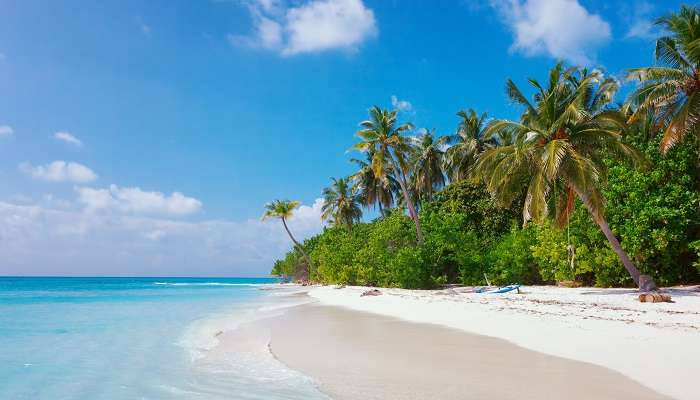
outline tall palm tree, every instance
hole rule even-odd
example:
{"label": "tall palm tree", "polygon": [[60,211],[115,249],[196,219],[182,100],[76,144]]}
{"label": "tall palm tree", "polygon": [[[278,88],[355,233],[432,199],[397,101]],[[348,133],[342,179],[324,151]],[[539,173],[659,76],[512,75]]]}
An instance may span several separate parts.
{"label": "tall palm tree", "polygon": [[424,198],[430,201],[433,197],[434,191],[444,186],[446,182],[445,175],[442,168],[443,166],[447,137],[442,137],[436,140],[434,130],[431,132],[425,132],[417,137],[415,141],[416,143],[411,152],[411,160],[413,182],[415,191],[418,198]]}
{"label": "tall palm tree", "polygon": [[408,180],[409,169],[408,156],[411,150],[411,143],[409,138],[402,134],[413,129],[413,125],[409,123],[397,124],[397,110],[390,111],[374,106],[369,111],[370,118],[360,124],[363,129],[359,130],[356,134],[362,141],[353,146],[354,150],[365,152],[373,151],[372,168],[376,177],[383,179],[392,173],[399,184],[404,201],[408,209],[409,214],[415,225],[418,243],[422,244],[424,239],[415,205],[410,195]]}
{"label": "tall palm tree", "polygon": [[324,203],[322,207],[322,220],[331,220],[336,225],[344,225],[349,231],[355,222],[359,221],[362,215],[360,197],[352,187],[348,178],[332,178],[332,186],[323,189]]}
{"label": "tall palm tree", "polygon": [[476,161],[477,156],[485,150],[496,145],[496,140],[493,138],[486,140],[484,136],[484,130],[486,126],[487,114],[484,113],[480,115],[473,109],[458,111],[457,116],[462,118],[455,134],[448,136],[446,140],[449,147],[446,152],[445,162],[447,171],[451,181],[456,182],[467,178],[469,174],[470,169]]}
{"label": "tall palm tree", "polygon": [[[548,85],[544,87],[536,80],[529,80],[536,91],[531,104],[512,81],[507,82],[507,92],[511,99],[526,107],[520,121],[494,120],[485,131],[487,136],[500,133],[514,136],[514,143],[486,150],[478,159],[474,172],[484,179],[489,191],[506,204],[527,190],[523,212],[524,222],[542,220],[553,210],[556,221],[561,225],[566,223],[574,207],[576,196],[580,199],[598,225],[636,284],[640,286],[640,273],[621,246],[604,217],[604,201],[599,187],[606,171],[602,155],[637,161],[641,160],[639,153],[621,141],[621,134],[625,126],[625,118],[620,112],[607,108],[619,85],[612,79],[606,79],[598,72],[575,68],[564,70],[559,63],[550,72]],[[653,281],[648,281],[648,286],[653,286]]]}
{"label": "tall palm tree", "polygon": [[656,41],[655,58],[659,65],[650,67],[632,69],[628,71],[628,79],[639,81],[639,87],[628,97],[627,104],[635,110],[632,120],[649,111],[653,112],[659,127],[665,128],[660,146],[664,153],[681,141],[689,134],[700,135],[700,45],[700,8],[683,5],[678,13],[673,13],[657,19],[656,23],[667,34]]}
{"label": "tall palm tree", "polygon": [[387,174],[384,178],[379,178],[375,176],[372,166],[373,152],[369,151],[366,155],[366,161],[352,158],[351,162],[355,163],[359,168],[357,172],[349,177],[353,182],[354,188],[360,196],[361,202],[365,208],[377,206],[382,216],[384,216],[385,210],[391,207],[394,203],[394,193],[399,192],[399,184],[392,174]]}
{"label": "tall palm tree", "polygon": [[293,236],[287,224],[287,220],[291,218],[295,209],[299,207],[300,203],[299,201],[282,200],[277,199],[265,205],[266,210],[262,217],[262,220],[273,218],[279,218],[281,221],[288,235],[295,246],[303,255],[307,263],[309,277],[311,276],[312,262],[310,258],[301,245]]}

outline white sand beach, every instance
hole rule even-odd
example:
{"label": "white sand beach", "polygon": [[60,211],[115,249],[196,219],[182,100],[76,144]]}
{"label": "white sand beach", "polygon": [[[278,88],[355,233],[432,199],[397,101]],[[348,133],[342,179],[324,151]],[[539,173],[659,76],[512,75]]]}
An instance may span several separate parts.
{"label": "white sand beach", "polygon": [[[409,322],[390,317],[319,304],[310,304],[290,310],[283,316],[265,321],[262,328],[269,328],[270,350],[284,364],[313,378],[321,390],[335,400],[379,400],[390,399],[413,400],[435,399],[446,400],[519,400],[552,399],[583,400],[654,400],[671,399],[618,373],[606,368],[531,351],[501,339],[472,334],[438,325]],[[258,327],[256,337],[266,336]]]}
{"label": "white sand beach", "polygon": [[[639,303],[635,290],[586,288],[524,287],[521,294],[476,294],[460,288],[432,291],[381,289],[383,295],[360,297],[365,287],[315,287],[308,293],[322,305],[343,307],[352,310],[377,314],[411,322],[441,325],[470,333],[505,340],[504,345],[515,345],[547,355],[573,360],[603,367],[621,374],[631,380],[618,380],[622,386],[633,381],[652,389],[650,398],[661,398],[659,394],[682,400],[700,399],[696,380],[700,373],[700,292],[697,288],[669,289],[675,303]],[[338,352],[347,358],[333,357],[333,363],[341,364],[354,354],[362,355],[362,341],[355,343],[353,337],[346,335],[347,348]],[[593,385],[576,385],[583,378],[577,375],[579,370],[574,369],[569,378],[576,393],[596,393]],[[419,348],[407,347],[402,350],[408,353],[422,352],[426,354],[440,346],[440,340],[426,340]],[[309,341],[317,338],[313,331],[327,332],[330,328],[317,325],[306,327]],[[469,373],[468,364],[476,361],[468,358],[445,367],[464,367],[465,374]],[[400,331],[392,330],[386,340],[403,340]],[[508,385],[508,377],[504,375],[500,381],[504,385]],[[313,341],[308,356],[313,359]],[[273,334],[271,348],[275,351],[275,338]],[[615,398],[644,398],[619,396]],[[369,397],[344,397],[349,398],[373,398]]]}

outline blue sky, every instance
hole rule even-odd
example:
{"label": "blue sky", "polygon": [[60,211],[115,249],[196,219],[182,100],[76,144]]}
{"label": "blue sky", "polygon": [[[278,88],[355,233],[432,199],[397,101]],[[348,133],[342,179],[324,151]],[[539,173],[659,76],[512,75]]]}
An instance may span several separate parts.
{"label": "blue sky", "polygon": [[119,1],[57,1],[0,1],[0,229],[0,274],[145,275],[266,275],[274,258],[289,246],[277,224],[258,222],[264,203],[275,198],[297,198],[305,205],[293,225],[302,238],[320,229],[318,196],[331,177],[352,173],[346,151],[355,141],[353,134],[370,106],[401,107],[403,118],[446,135],[454,130],[457,110],[472,107],[498,117],[517,117],[519,111],[508,104],[503,89],[507,77],[524,84],[526,77],[542,77],[557,58],[602,69],[621,78],[626,68],[651,64],[655,32],[650,20],[679,6],[678,2],[543,0],[446,1],[438,3],[422,1],[318,0]]}

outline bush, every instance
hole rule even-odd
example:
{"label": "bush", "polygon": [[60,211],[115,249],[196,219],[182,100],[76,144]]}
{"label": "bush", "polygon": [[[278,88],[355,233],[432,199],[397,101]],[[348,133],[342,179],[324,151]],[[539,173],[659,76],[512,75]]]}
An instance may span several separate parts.
{"label": "bush", "polygon": [[516,283],[527,284],[534,284],[543,282],[541,277],[531,249],[536,243],[535,228],[531,226],[524,229],[514,229],[508,234],[502,237],[489,253],[487,257],[487,261],[489,266],[489,278],[491,282],[500,285],[504,285]]}
{"label": "bush", "polygon": [[692,263],[699,258],[689,245],[700,233],[700,171],[698,164],[697,144],[695,140],[689,140],[677,145],[664,156],[658,152],[659,136],[655,139],[647,141],[639,139],[634,142],[646,155],[650,161],[650,166],[643,171],[627,166],[610,163],[609,181],[604,193],[607,202],[606,215],[611,226],[620,238],[623,246],[643,273],[651,274],[659,284],[664,285],[699,279],[698,271]]}

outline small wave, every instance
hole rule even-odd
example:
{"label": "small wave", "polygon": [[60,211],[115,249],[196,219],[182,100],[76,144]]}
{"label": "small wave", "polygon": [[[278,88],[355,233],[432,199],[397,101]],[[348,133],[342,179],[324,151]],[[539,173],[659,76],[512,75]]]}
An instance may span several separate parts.
{"label": "small wave", "polygon": [[213,282],[154,282],[154,285],[169,286],[234,286],[253,287],[257,287],[266,284],[241,283],[235,283]]}
{"label": "small wave", "polygon": [[269,296],[267,301],[251,303],[241,308],[236,308],[204,317],[191,323],[178,344],[182,347],[188,349],[193,360],[201,358],[219,344],[219,335],[226,332],[237,330],[241,325],[259,320],[284,314],[288,309],[316,301],[309,297],[301,299],[290,296],[285,300],[278,297]]}

